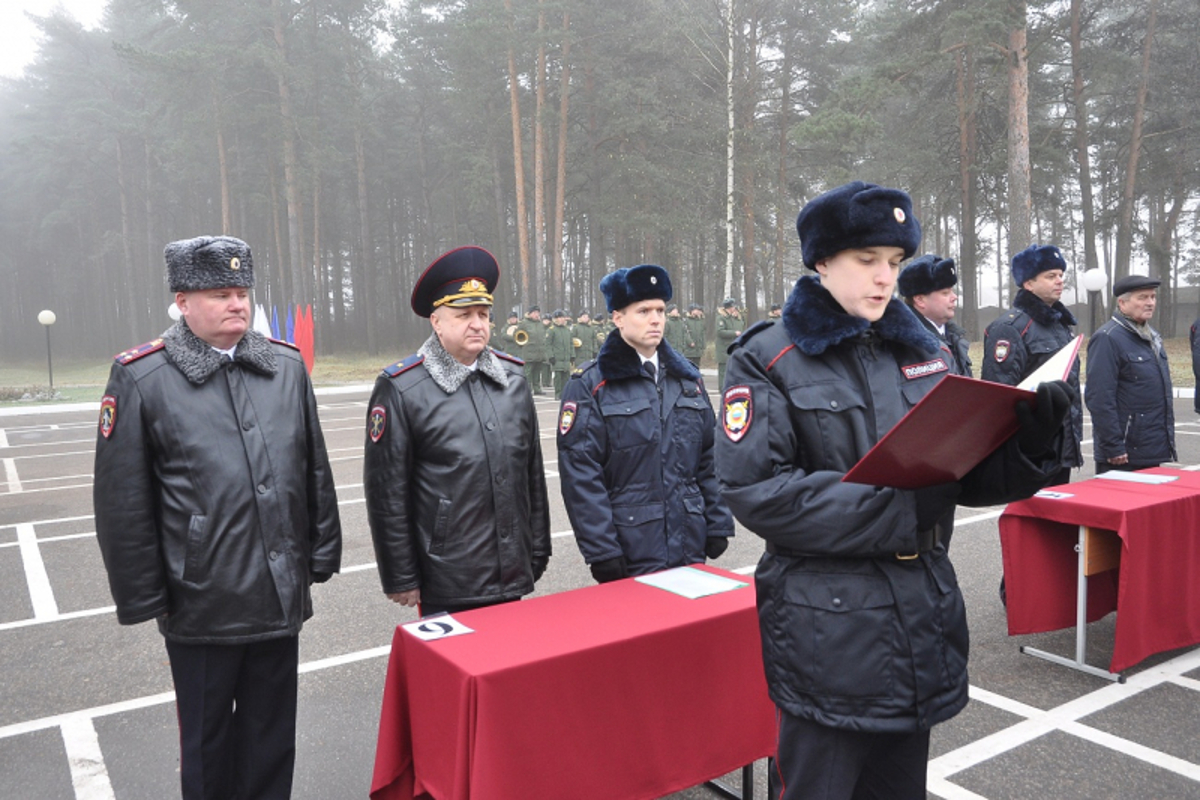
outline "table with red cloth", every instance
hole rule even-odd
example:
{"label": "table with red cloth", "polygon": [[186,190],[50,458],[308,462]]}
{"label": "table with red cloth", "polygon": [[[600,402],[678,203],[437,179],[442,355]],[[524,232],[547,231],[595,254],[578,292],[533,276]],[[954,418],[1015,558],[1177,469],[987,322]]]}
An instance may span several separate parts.
{"label": "table with red cloth", "polygon": [[[439,800],[527,798],[653,798],[705,782],[773,753],[775,732],[774,708],[766,692],[753,585],[694,600],[629,579],[452,615],[473,633],[425,641],[398,627],[394,635],[384,693],[371,796],[377,800],[430,796]],[[743,577],[704,566],[705,571],[746,582]]]}
{"label": "table with red cloth", "polygon": [[1079,530],[1080,526],[1117,532],[1121,542],[1120,568],[1087,578],[1087,622],[1091,622],[1117,610],[1114,648],[1109,668],[1115,673],[1135,665],[1152,654],[1200,643],[1200,474],[1169,468],[1153,468],[1143,473],[1175,476],[1172,482],[1153,485],[1099,477],[1046,489],[1044,493],[1060,493],[1068,497],[1037,496],[1008,505],[999,521],[1007,595],[1009,635],[1039,633],[1075,625]]}

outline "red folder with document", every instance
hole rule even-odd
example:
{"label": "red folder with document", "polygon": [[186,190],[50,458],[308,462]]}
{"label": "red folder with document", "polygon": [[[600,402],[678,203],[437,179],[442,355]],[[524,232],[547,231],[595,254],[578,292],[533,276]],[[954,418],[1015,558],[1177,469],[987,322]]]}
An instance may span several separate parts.
{"label": "red folder with document", "polygon": [[904,489],[917,489],[958,480],[994,451],[1019,428],[1014,408],[1019,400],[1034,403],[1036,387],[1042,382],[1066,379],[1074,365],[1083,336],[1077,336],[1017,387],[949,374],[916,405],[856,464],[843,477],[842,481]]}

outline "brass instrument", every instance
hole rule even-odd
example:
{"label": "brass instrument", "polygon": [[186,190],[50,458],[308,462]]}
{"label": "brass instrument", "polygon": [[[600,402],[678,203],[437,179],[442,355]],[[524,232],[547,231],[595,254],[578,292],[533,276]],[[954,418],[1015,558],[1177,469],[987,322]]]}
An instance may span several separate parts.
{"label": "brass instrument", "polygon": [[597,342],[602,344],[606,340],[607,332],[603,330],[597,332],[595,337]]}
{"label": "brass instrument", "polygon": [[582,342],[578,337],[573,337],[572,340],[573,347],[576,349],[582,347]]}
{"label": "brass instrument", "polygon": [[515,331],[517,330],[517,325],[513,324],[506,328],[506,334],[509,339],[514,338]]}
{"label": "brass instrument", "polygon": [[519,346],[523,346],[527,344],[529,340],[529,335],[527,331],[523,330],[518,330],[514,333],[513,338],[514,342]]}

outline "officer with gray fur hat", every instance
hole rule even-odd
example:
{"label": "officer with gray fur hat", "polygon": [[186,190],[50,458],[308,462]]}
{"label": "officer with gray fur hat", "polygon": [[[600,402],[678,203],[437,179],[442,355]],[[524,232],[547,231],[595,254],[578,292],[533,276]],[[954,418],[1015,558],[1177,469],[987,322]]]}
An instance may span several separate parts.
{"label": "officer with gray fur hat", "polygon": [[310,587],[340,570],[341,531],[334,485],[307,370],[296,347],[262,337],[250,328],[253,261],[248,245],[229,236],[205,236],[171,243],[165,249],[168,283],[183,317],[160,338],[116,356],[101,405],[95,459],[94,500],[96,532],[121,625],[155,620],[164,637],[174,683],[180,732],[182,797],[187,798],[289,798],[295,757],[298,633],[313,612]]}

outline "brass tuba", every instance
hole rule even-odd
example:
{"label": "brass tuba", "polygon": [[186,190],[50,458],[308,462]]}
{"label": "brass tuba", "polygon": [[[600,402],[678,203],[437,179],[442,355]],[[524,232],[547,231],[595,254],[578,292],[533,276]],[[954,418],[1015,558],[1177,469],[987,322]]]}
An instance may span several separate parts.
{"label": "brass tuba", "polygon": [[523,346],[527,344],[529,340],[529,335],[527,331],[523,330],[517,330],[513,336],[514,342],[519,346]]}
{"label": "brass tuba", "polygon": [[576,349],[582,348],[582,342],[578,337],[573,337],[572,340],[573,347]]}

